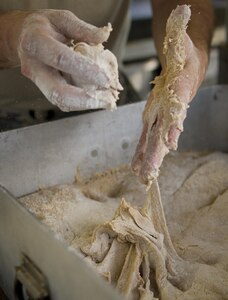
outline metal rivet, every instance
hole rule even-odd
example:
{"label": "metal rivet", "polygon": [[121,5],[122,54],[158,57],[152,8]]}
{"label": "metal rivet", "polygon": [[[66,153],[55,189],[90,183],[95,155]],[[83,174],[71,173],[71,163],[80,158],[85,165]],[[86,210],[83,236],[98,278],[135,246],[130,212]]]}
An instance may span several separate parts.
{"label": "metal rivet", "polygon": [[91,156],[93,157],[97,157],[98,155],[98,151],[95,149],[91,151]]}
{"label": "metal rivet", "polygon": [[125,140],[122,144],[122,149],[125,150],[129,147],[129,143],[126,141]]}

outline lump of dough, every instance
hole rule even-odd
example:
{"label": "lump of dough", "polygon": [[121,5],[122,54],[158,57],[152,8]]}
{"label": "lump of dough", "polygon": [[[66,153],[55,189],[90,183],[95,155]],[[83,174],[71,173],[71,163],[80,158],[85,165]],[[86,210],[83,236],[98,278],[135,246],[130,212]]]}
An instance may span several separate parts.
{"label": "lump of dough", "polygon": [[108,282],[117,287],[120,293],[129,300],[145,300],[160,299],[165,300],[176,299],[182,295],[185,290],[189,289],[192,283],[196,269],[194,265],[180,258],[174,248],[169,235],[160,198],[158,185],[154,183],[143,209],[137,209],[133,207],[123,199],[120,204],[112,220],[97,227],[94,231],[91,239],[85,240],[85,244],[80,247],[82,252],[87,256],[86,258]]}
{"label": "lump of dough", "polygon": [[[88,58],[88,60],[93,62],[106,72],[105,73],[110,80],[110,87],[106,88],[100,87],[90,83],[86,82],[78,76],[71,75],[71,82],[75,85],[82,88],[88,92],[93,93],[97,98],[106,104],[105,108],[111,110],[116,109],[116,103],[119,98],[119,91],[124,90],[119,81],[118,72],[118,65],[117,60],[114,54],[103,46],[102,44],[94,45],[90,45],[84,42],[80,42],[72,45],[72,49],[75,51]],[[105,91],[110,92],[105,94]]]}

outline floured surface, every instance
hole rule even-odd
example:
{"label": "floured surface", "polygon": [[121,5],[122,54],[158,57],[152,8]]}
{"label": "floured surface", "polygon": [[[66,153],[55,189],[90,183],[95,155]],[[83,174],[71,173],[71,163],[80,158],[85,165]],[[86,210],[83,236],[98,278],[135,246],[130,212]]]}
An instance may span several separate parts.
{"label": "floured surface", "polygon": [[[159,178],[162,200],[171,238],[178,255],[170,250],[163,233],[159,229],[155,219],[145,213],[144,205],[147,197],[144,187],[131,172],[129,167],[123,167],[92,178],[88,181],[46,189],[20,199],[23,204],[43,222],[49,226],[62,239],[74,249],[81,248],[82,257],[87,253],[86,261],[97,267],[100,273],[130,299],[228,299],[228,234],[228,155],[220,153],[205,154],[189,153],[171,153],[164,161]],[[122,197],[126,200],[119,208]],[[97,249],[93,246],[103,246]],[[127,225],[123,226],[125,219]],[[132,233],[128,232],[133,227]],[[153,212],[153,204],[150,211]],[[102,235],[102,229],[106,235]],[[109,238],[107,243],[107,232]]]}

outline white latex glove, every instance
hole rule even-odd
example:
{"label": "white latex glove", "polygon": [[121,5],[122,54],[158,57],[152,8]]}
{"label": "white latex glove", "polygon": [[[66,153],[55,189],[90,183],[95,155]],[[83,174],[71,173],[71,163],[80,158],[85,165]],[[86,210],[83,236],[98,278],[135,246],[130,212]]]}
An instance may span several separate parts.
{"label": "white latex glove", "polygon": [[[50,102],[64,111],[68,111],[92,109],[104,108],[106,104],[103,100],[106,96],[111,83],[105,71],[96,62],[89,60],[78,52],[74,52],[67,45],[72,38],[76,42],[85,42],[89,44],[97,44],[105,42],[108,38],[111,30],[111,24],[102,28],[98,28],[81,20],[69,11],[55,10],[39,10],[27,15],[22,24],[21,32],[18,43],[18,55],[20,59],[22,74],[29,78],[35,83]],[[104,89],[104,95],[96,95],[96,91],[88,94],[85,89],[67,83],[66,79],[62,76],[62,72],[72,75],[89,84],[98,86],[101,90]]]}

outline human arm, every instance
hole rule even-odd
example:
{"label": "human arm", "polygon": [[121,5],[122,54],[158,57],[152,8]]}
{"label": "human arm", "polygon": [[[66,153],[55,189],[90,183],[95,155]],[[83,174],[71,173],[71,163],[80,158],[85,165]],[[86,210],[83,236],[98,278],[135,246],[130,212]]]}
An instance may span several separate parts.
{"label": "human arm", "polygon": [[[34,11],[12,11],[0,15],[0,68],[11,67],[21,65],[21,72],[35,83],[50,101],[64,111],[103,108],[106,103],[102,102],[100,98],[109,98],[111,84],[110,79],[105,71],[101,66],[77,52],[75,52],[67,46],[72,39],[76,42],[85,42],[89,44],[99,44],[104,42],[108,39],[111,29],[110,25],[100,28],[98,28],[79,19],[75,15],[69,11],[57,10],[38,10]],[[95,90],[93,93],[89,93],[83,88],[69,84],[63,74],[69,74],[91,85],[98,87],[99,91]]]}
{"label": "human arm", "polygon": [[[143,122],[144,121],[143,131],[132,162],[132,167],[136,174],[147,184],[158,176],[159,169],[164,157],[170,149],[176,149],[179,136],[183,128],[183,122],[186,116],[186,111],[188,104],[193,98],[203,79],[207,68],[209,52],[209,48],[213,25],[213,10],[210,1],[205,0],[197,1],[176,1],[152,0],[153,14],[153,26],[155,43],[162,66],[161,76],[155,80],[155,87],[152,91],[148,99],[144,112]],[[166,33],[166,21],[171,12],[178,4],[187,4],[191,5],[191,18],[186,32],[186,28],[182,30],[183,36],[183,43],[179,43],[184,50],[184,58],[183,63],[174,79],[170,75],[170,71],[174,64],[178,65],[178,51],[174,41],[167,42],[166,57],[163,52],[163,43]],[[182,106],[179,112],[178,120],[174,120],[170,117],[173,106],[169,106],[171,98],[170,89],[176,97],[176,99]],[[156,101],[158,86],[163,79],[163,93],[168,95],[166,102],[166,106],[159,105]],[[182,5],[175,12],[175,18],[174,23],[184,17],[188,21],[189,8]],[[173,41],[178,37],[178,30],[176,30],[177,37],[174,35]],[[166,81],[171,79],[172,82]],[[154,111],[156,106],[157,112]],[[150,122],[153,117],[154,121]],[[165,120],[165,116],[169,116]]]}

